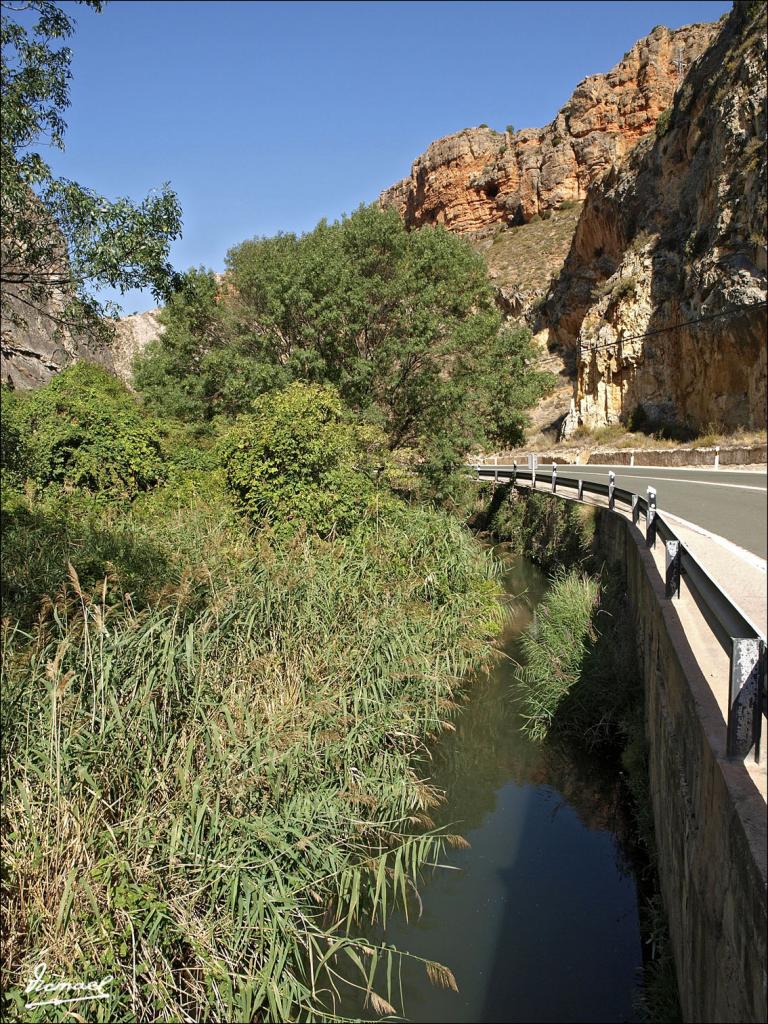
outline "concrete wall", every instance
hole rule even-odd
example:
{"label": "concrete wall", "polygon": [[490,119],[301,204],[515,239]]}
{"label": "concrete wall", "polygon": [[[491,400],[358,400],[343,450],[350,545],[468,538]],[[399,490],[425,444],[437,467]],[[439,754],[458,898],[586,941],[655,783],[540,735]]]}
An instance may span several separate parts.
{"label": "concrete wall", "polygon": [[684,1020],[692,1022],[749,1022],[766,1020],[766,806],[751,765],[725,758],[725,723],[722,710],[701,667],[708,653],[702,650],[702,636],[688,626],[679,603],[667,600],[656,560],[644,544],[641,533],[624,518],[599,509],[596,541],[602,554],[625,563],[645,686],[646,727],[650,748],[650,774],[661,883],[675,957]]}

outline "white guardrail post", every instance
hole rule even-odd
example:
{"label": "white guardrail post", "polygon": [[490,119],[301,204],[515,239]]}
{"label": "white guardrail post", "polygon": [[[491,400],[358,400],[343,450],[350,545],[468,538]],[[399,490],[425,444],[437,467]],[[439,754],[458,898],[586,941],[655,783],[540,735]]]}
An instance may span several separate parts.
{"label": "white guardrail post", "polygon": [[552,475],[551,490],[553,494],[556,493],[557,483],[557,469],[555,464],[553,462],[552,471]]}
{"label": "white guardrail post", "polygon": [[727,757],[744,759],[754,746],[756,762],[760,760],[760,736],[762,713],[762,686],[765,667],[765,648],[759,639],[745,638],[733,638],[730,666],[729,708],[727,728]]}
{"label": "white guardrail post", "polygon": [[669,540],[666,542],[665,563],[665,587],[666,597],[670,599],[680,597],[681,561],[681,546],[679,540]]}
{"label": "white guardrail post", "polygon": [[615,500],[614,496],[615,484],[615,472],[609,470],[608,477],[608,504],[609,510],[613,511],[615,508]]}
{"label": "white guardrail post", "polygon": [[655,546],[656,532],[656,490],[648,486],[647,491],[646,535],[646,542],[649,547]]}

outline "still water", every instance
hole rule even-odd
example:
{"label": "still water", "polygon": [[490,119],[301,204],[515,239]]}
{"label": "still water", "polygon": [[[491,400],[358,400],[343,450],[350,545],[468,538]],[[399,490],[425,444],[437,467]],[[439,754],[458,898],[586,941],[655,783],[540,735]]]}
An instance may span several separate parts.
{"label": "still water", "polygon": [[474,680],[469,701],[455,720],[456,732],[447,734],[434,745],[431,777],[447,794],[446,802],[431,815],[437,823],[467,838],[471,849],[446,849],[439,868],[420,886],[422,913],[411,904],[407,921],[403,913],[392,915],[381,938],[399,948],[449,966],[457,979],[459,993],[430,984],[421,964],[403,964],[401,1008],[408,1020],[426,1022],[621,1022],[634,1020],[633,1003],[642,962],[636,882],[622,843],[627,831],[617,775],[561,746],[535,743],[525,738],[514,702],[514,661],[519,657],[518,640],[546,589],[546,580],[533,565],[519,559],[510,563],[505,582],[513,610],[503,640],[504,657],[491,674]]}

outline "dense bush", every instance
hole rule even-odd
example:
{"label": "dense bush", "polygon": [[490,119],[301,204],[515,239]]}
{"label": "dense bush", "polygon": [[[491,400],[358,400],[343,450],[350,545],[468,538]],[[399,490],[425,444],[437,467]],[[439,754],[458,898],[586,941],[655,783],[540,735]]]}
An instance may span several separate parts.
{"label": "dense bush", "polygon": [[63,371],[43,387],[27,394],[5,394],[2,413],[10,420],[8,428],[22,438],[26,452],[28,474],[43,486],[52,483],[128,498],[156,484],[164,473],[164,464],[157,426],[147,419],[123,384],[103,369],[83,362]]}
{"label": "dense bush", "polygon": [[364,516],[376,493],[373,478],[382,464],[383,439],[375,428],[360,428],[350,420],[334,387],[296,383],[255,400],[252,413],[240,418],[221,446],[228,484],[238,504],[256,526],[270,526],[279,536],[292,532],[301,525],[322,536],[345,534]]}
{"label": "dense bush", "polygon": [[494,506],[488,508],[482,525],[496,537],[509,543],[516,552],[525,555],[549,573],[563,565],[572,567],[585,565],[590,558],[594,526],[594,509],[570,503],[546,494],[534,493],[522,495],[511,487],[497,490]]}

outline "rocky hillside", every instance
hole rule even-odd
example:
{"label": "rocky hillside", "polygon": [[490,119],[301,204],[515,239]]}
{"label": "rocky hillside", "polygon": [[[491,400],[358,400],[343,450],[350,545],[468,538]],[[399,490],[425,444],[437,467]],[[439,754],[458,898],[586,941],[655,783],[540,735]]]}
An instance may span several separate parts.
{"label": "rocky hillside", "polygon": [[[49,313],[55,314],[55,308],[39,311],[23,307],[24,322],[20,325],[4,319],[0,349],[0,379],[12,388],[22,390],[37,387],[47,382],[54,375],[79,360],[100,363],[130,385],[132,359],[163,330],[157,319],[158,309],[122,318],[114,324],[114,328],[100,340],[75,335],[68,329],[59,329],[56,321]],[[6,305],[12,305],[12,301],[5,297]]]}
{"label": "rocky hillside", "polygon": [[700,24],[672,31],[660,25],[635,45],[609,73],[590,76],[580,83],[557,117],[546,127],[499,133],[485,126],[468,129],[434,142],[413,165],[410,176],[381,194],[380,203],[396,207],[410,227],[440,223],[454,231],[470,234],[489,227],[522,224],[541,212],[560,207],[564,202],[583,200],[590,184],[654,129],[659,114],[669,106],[680,76],[674,61],[680,55],[690,64],[708,47],[718,27],[713,24]]}
{"label": "rocky hillside", "polygon": [[566,435],[581,424],[591,428],[621,421],[639,425],[682,424],[700,428],[716,422],[725,428],[766,426],[766,6],[762,3],[737,3],[708,51],[693,62],[669,109],[661,115],[655,131],[589,190],[570,252],[544,310],[550,325],[550,340],[574,351],[578,371],[575,404],[565,428]]}

